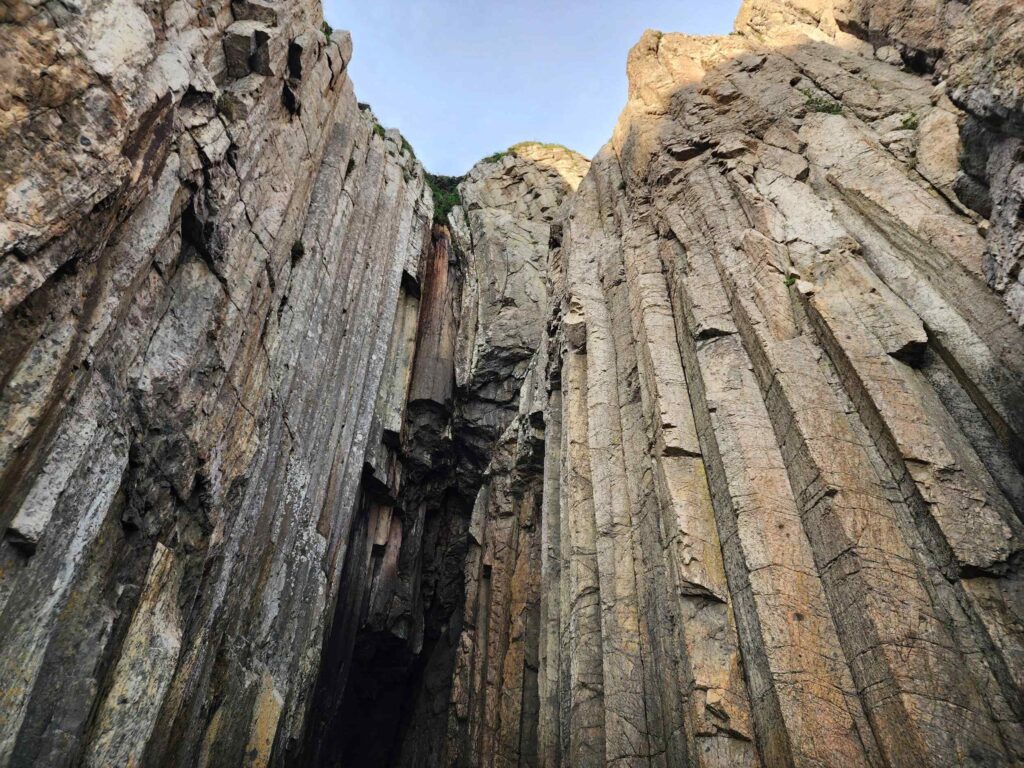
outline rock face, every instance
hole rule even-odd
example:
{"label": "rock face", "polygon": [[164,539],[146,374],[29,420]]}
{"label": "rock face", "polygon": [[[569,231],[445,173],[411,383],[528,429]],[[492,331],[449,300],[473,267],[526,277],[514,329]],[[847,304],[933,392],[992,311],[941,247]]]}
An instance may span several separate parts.
{"label": "rock face", "polygon": [[408,328],[407,353],[397,353],[404,365],[392,379],[400,406],[399,427],[387,444],[387,461],[370,458],[376,480],[353,538],[333,635],[328,641],[301,765],[438,765],[445,753],[447,713],[462,624],[465,562],[477,556],[478,494],[495,453],[510,443],[502,437],[519,412],[519,393],[549,318],[550,300],[546,275],[553,222],[590,165],[582,156],[564,149],[525,145],[499,159],[478,164],[461,185],[462,202],[445,223],[435,224],[430,248],[421,267],[422,292]]}
{"label": "rock face", "polygon": [[0,560],[0,765],[260,765],[284,762],[300,742],[347,555],[367,446],[377,443],[386,424],[373,419],[382,385],[395,379],[391,337],[403,338],[433,211],[421,170],[394,132],[375,131],[373,116],[358,107],[346,71],[352,47],[346,35],[324,36],[319,3],[173,3],[163,7],[122,1],[86,3],[73,13],[61,7],[8,2],[0,35],[5,67],[2,248],[0,511],[5,535]]}
{"label": "rock face", "polygon": [[[629,57],[630,100],[615,133],[570,201],[548,260],[553,319],[520,397],[520,415],[500,441],[474,510],[466,578],[467,598],[452,695],[444,765],[948,766],[1022,764],[1021,645],[1022,456],[1024,341],[1011,293],[992,278],[993,263],[1006,254],[997,226],[1020,227],[1015,213],[994,211],[991,225],[957,200],[962,148],[982,117],[961,112],[969,85],[937,85],[884,53],[819,16],[751,3],[741,13],[738,36],[710,40],[648,32]],[[966,51],[950,71],[977,72]],[[844,26],[885,45],[868,26]]]}
{"label": "rock face", "polygon": [[610,143],[590,162],[565,148],[529,143],[476,165],[460,186],[462,205],[437,222],[422,170],[398,132],[384,130],[352,94],[349,37],[324,34],[316,1],[151,4],[101,0],[75,6],[10,2],[0,10],[3,61],[0,256],[0,766],[121,765],[686,766],[1007,766],[1024,764],[1024,288],[1021,283],[1024,9],[1012,0],[747,0],[733,35],[712,39],[648,32],[629,55],[629,100]]}
{"label": "rock face", "polygon": [[[994,0],[967,3],[956,0],[747,0],[737,20],[737,30],[775,46],[805,39],[824,42],[891,63],[903,63],[906,69],[922,74],[933,74],[943,85],[932,99],[962,122],[959,167],[945,147],[953,148],[951,136],[953,120],[937,116],[920,125],[921,161],[938,151],[948,155],[942,164],[951,178],[938,178],[935,165],[920,165],[918,170],[947,197],[952,189],[961,202],[990,221],[991,231],[984,257],[985,278],[1004,298],[1018,324],[1024,322],[1024,285],[1021,281],[1024,240],[1021,207],[1024,202],[1024,173],[1021,156],[1024,131],[1024,61],[1021,57],[1024,9],[1020,3]],[[838,84],[821,83],[830,93]]]}

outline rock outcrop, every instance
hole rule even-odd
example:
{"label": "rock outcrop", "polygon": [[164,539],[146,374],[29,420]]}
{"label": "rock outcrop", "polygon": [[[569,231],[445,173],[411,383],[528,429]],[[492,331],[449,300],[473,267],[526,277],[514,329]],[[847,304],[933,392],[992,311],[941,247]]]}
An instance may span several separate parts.
{"label": "rock outcrop", "polygon": [[352,93],[349,37],[323,27],[316,1],[146,4],[106,0],[79,5],[8,3],[0,12],[4,64],[0,314],[0,766],[112,765],[695,766],[1007,766],[1024,764],[1024,439],[1023,7],[1009,0],[746,0],[732,35],[711,39],[647,32],[628,57],[629,99],[611,140],[591,162],[562,147],[528,143],[479,163],[460,184],[461,205],[438,221],[421,167],[398,132],[384,130]]}
{"label": "rock outcrop", "polygon": [[[1020,54],[1024,29],[1024,7],[1020,3],[995,0],[968,3],[957,0],[747,0],[737,20],[737,30],[775,46],[805,39],[820,41],[891,63],[923,75],[933,75],[942,87],[933,99],[944,110],[920,125],[918,138],[923,151],[918,169],[943,195],[954,196],[989,221],[991,231],[983,260],[987,282],[1002,295],[1018,323],[1024,323],[1024,285],[1021,281],[1021,265],[1024,255],[1021,207],[1024,202],[1024,169],[1021,158],[1024,123],[1024,65]],[[961,126],[959,148],[953,136],[958,122]],[[821,83],[827,92],[837,86]],[[959,149],[959,164],[953,155]]]}
{"label": "rock outcrop", "polygon": [[611,143],[596,158],[566,216],[564,240],[550,258],[558,320],[536,361],[546,370],[523,396],[524,411],[481,504],[483,564],[468,575],[467,635],[450,717],[458,724],[449,765],[1012,765],[1021,761],[1021,431],[1024,336],[991,286],[993,257],[1006,251],[956,199],[958,124],[966,119],[940,86],[879,60],[876,49],[819,16],[796,10],[751,2],[739,17],[742,31],[769,20],[765,34],[713,39],[648,33],[630,55],[630,101]]}
{"label": "rock outcrop", "polygon": [[0,555],[0,765],[222,765],[283,763],[300,739],[341,586],[366,452],[386,426],[373,419],[382,385],[395,379],[388,350],[418,281],[433,208],[420,169],[395,132],[385,132],[357,104],[346,71],[352,47],[346,34],[324,35],[320,3],[180,2],[162,7],[123,1],[80,5],[7,3],[0,38],[5,70],[2,249],[0,513],[5,534]]}
{"label": "rock outcrop", "polygon": [[[615,133],[572,199],[548,261],[554,319],[520,399],[521,412],[496,452],[474,514],[463,635],[449,715],[448,765],[1015,765],[1021,762],[1021,548],[1024,340],[1012,291],[993,277],[1010,229],[1021,226],[1016,208],[993,206],[991,223],[958,199],[970,137],[987,114],[969,113],[971,88],[985,82],[979,48],[954,50],[938,84],[919,75],[920,36],[894,58],[883,49],[895,41],[870,28],[795,12],[791,4],[749,3],[740,15],[738,36],[710,39],[648,33],[629,56],[630,100]],[[1013,175],[1004,158],[977,180]],[[1015,143],[989,123],[986,141]],[[939,28],[961,35],[970,18]]]}

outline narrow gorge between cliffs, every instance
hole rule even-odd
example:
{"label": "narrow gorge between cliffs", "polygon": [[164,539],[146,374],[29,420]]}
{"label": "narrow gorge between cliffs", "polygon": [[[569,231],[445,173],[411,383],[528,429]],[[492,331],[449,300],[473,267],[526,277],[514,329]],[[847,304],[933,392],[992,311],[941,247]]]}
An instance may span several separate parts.
{"label": "narrow gorge between cliffs", "polygon": [[349,78],[352,38],[325,25],[319,0],[36,1],[0,5],[0,202],[0,767],[217,766],[928,768],[1024,766],[1024,4],[1009,0],[745,0],[730,36],[706,37],[648,31],[628,54],[629,96],[610,141],[590,160],[564,146],[527,141],[480,161],[462,178],[430,176],[400,131],[382,126]]}

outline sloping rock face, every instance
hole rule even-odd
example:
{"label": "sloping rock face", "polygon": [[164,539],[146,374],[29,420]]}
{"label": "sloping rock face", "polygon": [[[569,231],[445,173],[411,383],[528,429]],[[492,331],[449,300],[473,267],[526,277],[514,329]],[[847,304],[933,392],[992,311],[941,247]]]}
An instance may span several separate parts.
{"label": "sloping rock face", "polygon": [[[474,511],[466,579],[467,601],[451,699],[445,765],[950,766],[1019,765],[1024,759],[1021,596],[1024,339],[1012,290],[993,276],[1008,257],[1005,233],[1021,226],[1017,211],[998,204],[981,213],[960,202],[962,175],[970,173],[972,135],[981,123],[992,146],[1015,146],[1010,123],[1019,82],[1000,92],[991,58],[1021,47],[1013,3],[931,4],[948,15],[937,24],[919,4],[860,4],[842,16],[829,3],[749,3],[741,11],[738,36],[704,39],[648,32],[629,56],[630,101],[613,136],[572,198],[549,257],[553,320],[520,397],[520,413],[498,445]],[[1015,173],[1012,160],[990,158],[978,181],[996,201],[1015,192],[994,179]],[[1001,20],[999,44],[989,51],[965,41],[993,18]],[[977,104],[983,92],[1005,107],[1002,124]]]}
{"label": "sloping rock face", "polygon": [[[1021,207],[1024,202],[1024,166],[1021,157],[1024,132],[1024,61],[1021,57],[1021,41],[1024,34],[1024,5],[1004,0],[985,0],[968,3],[957,0],[748,0],[740,11],[736,29],[773,45],[804,38],[831,43],[892,63],[903,62],[908,70],[937,77],[952,103],[965,112],[958,114],[962,138],[959,150],[959,171],[950,156],[940,167],[926,165],[918,170],[947,196],[951,190],[963,203],[990,221],[991,229],[983,264],[988,283],[1003,296],[1017,322],[1024,323],[1024,286],[1021,281],[1024,240]],[[921,137],[928,155],[950,140],[939,138],[952,124],[951,118],[935,114],[921,129]]]}
{"label": "sloping rock face", "polygon": [[482,440],[487,449],[479,452],[485,459],[476,469],[481,472],[490,461],[490,450],[518,411],[519,391],[549,319],[550,303],[547,274],[550,241],[562,217],[561,208],[567,197],[577,189],[590,164],[579,154],[560,147],[526,143],[496,161],[477,164],[459,189],[464,204],[451,215],[456,246],[466,257],[466,283],[458,313],[461,319],[454,380],[459,391],[460,417],[468,440]]}
{"label": "sloping rock face", "polygon": [[463,205],[438,223],[416,158],[353,97],[346,34],[324,35],[316,1],[147,4],[107,0],[77,5],[8,3],[0,11],[4,71],[0,304],[0,765],[802,766],[1007,766],[1024,764],[1024,449],[1024,341],[1021,278],[1021,5],[1007,0],[747,0],[730,37],[646,34],[629,56],[629,101],[610,142],[592,162],[563,148],[530,143],[476,165],[460,187]]}
{"label": "sloping rock face", "polygon": [[358,107],[346,71],[352,48],[347,35],[324,36],[320,3],[135,3],[123,0],[76,5],[6,3],[0,37],[4,62],[0,326],[0,517],[0,766],[259,765],[282,763],[299,742],[342,581],[367,447],[379,443],[390,401],[378,408],[380,385],[398,379],[390,338],[402,335],[429,236],[432,205],[420,168],[395,133],[375,130],[372,116]]}

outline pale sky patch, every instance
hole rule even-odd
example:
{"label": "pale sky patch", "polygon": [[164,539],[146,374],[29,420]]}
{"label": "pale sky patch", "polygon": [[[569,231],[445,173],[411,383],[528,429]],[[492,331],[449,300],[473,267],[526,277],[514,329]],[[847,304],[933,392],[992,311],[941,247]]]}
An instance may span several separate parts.
{"label": "pale sky patch", "polygon": [[511,2],[460,0],[324,0],[326,18],[335,28],[351,30],[356,51],[350,70],[359,100],[369,102],[384,126],[400,128],[430,172],[453,175],[465,173],[478,159],[523,140],[562,143],[590,157],[607,141],[626,100],[625,56],[647,28],[701,35],[729,33],[741,0],[545,0],[515,0]]}

